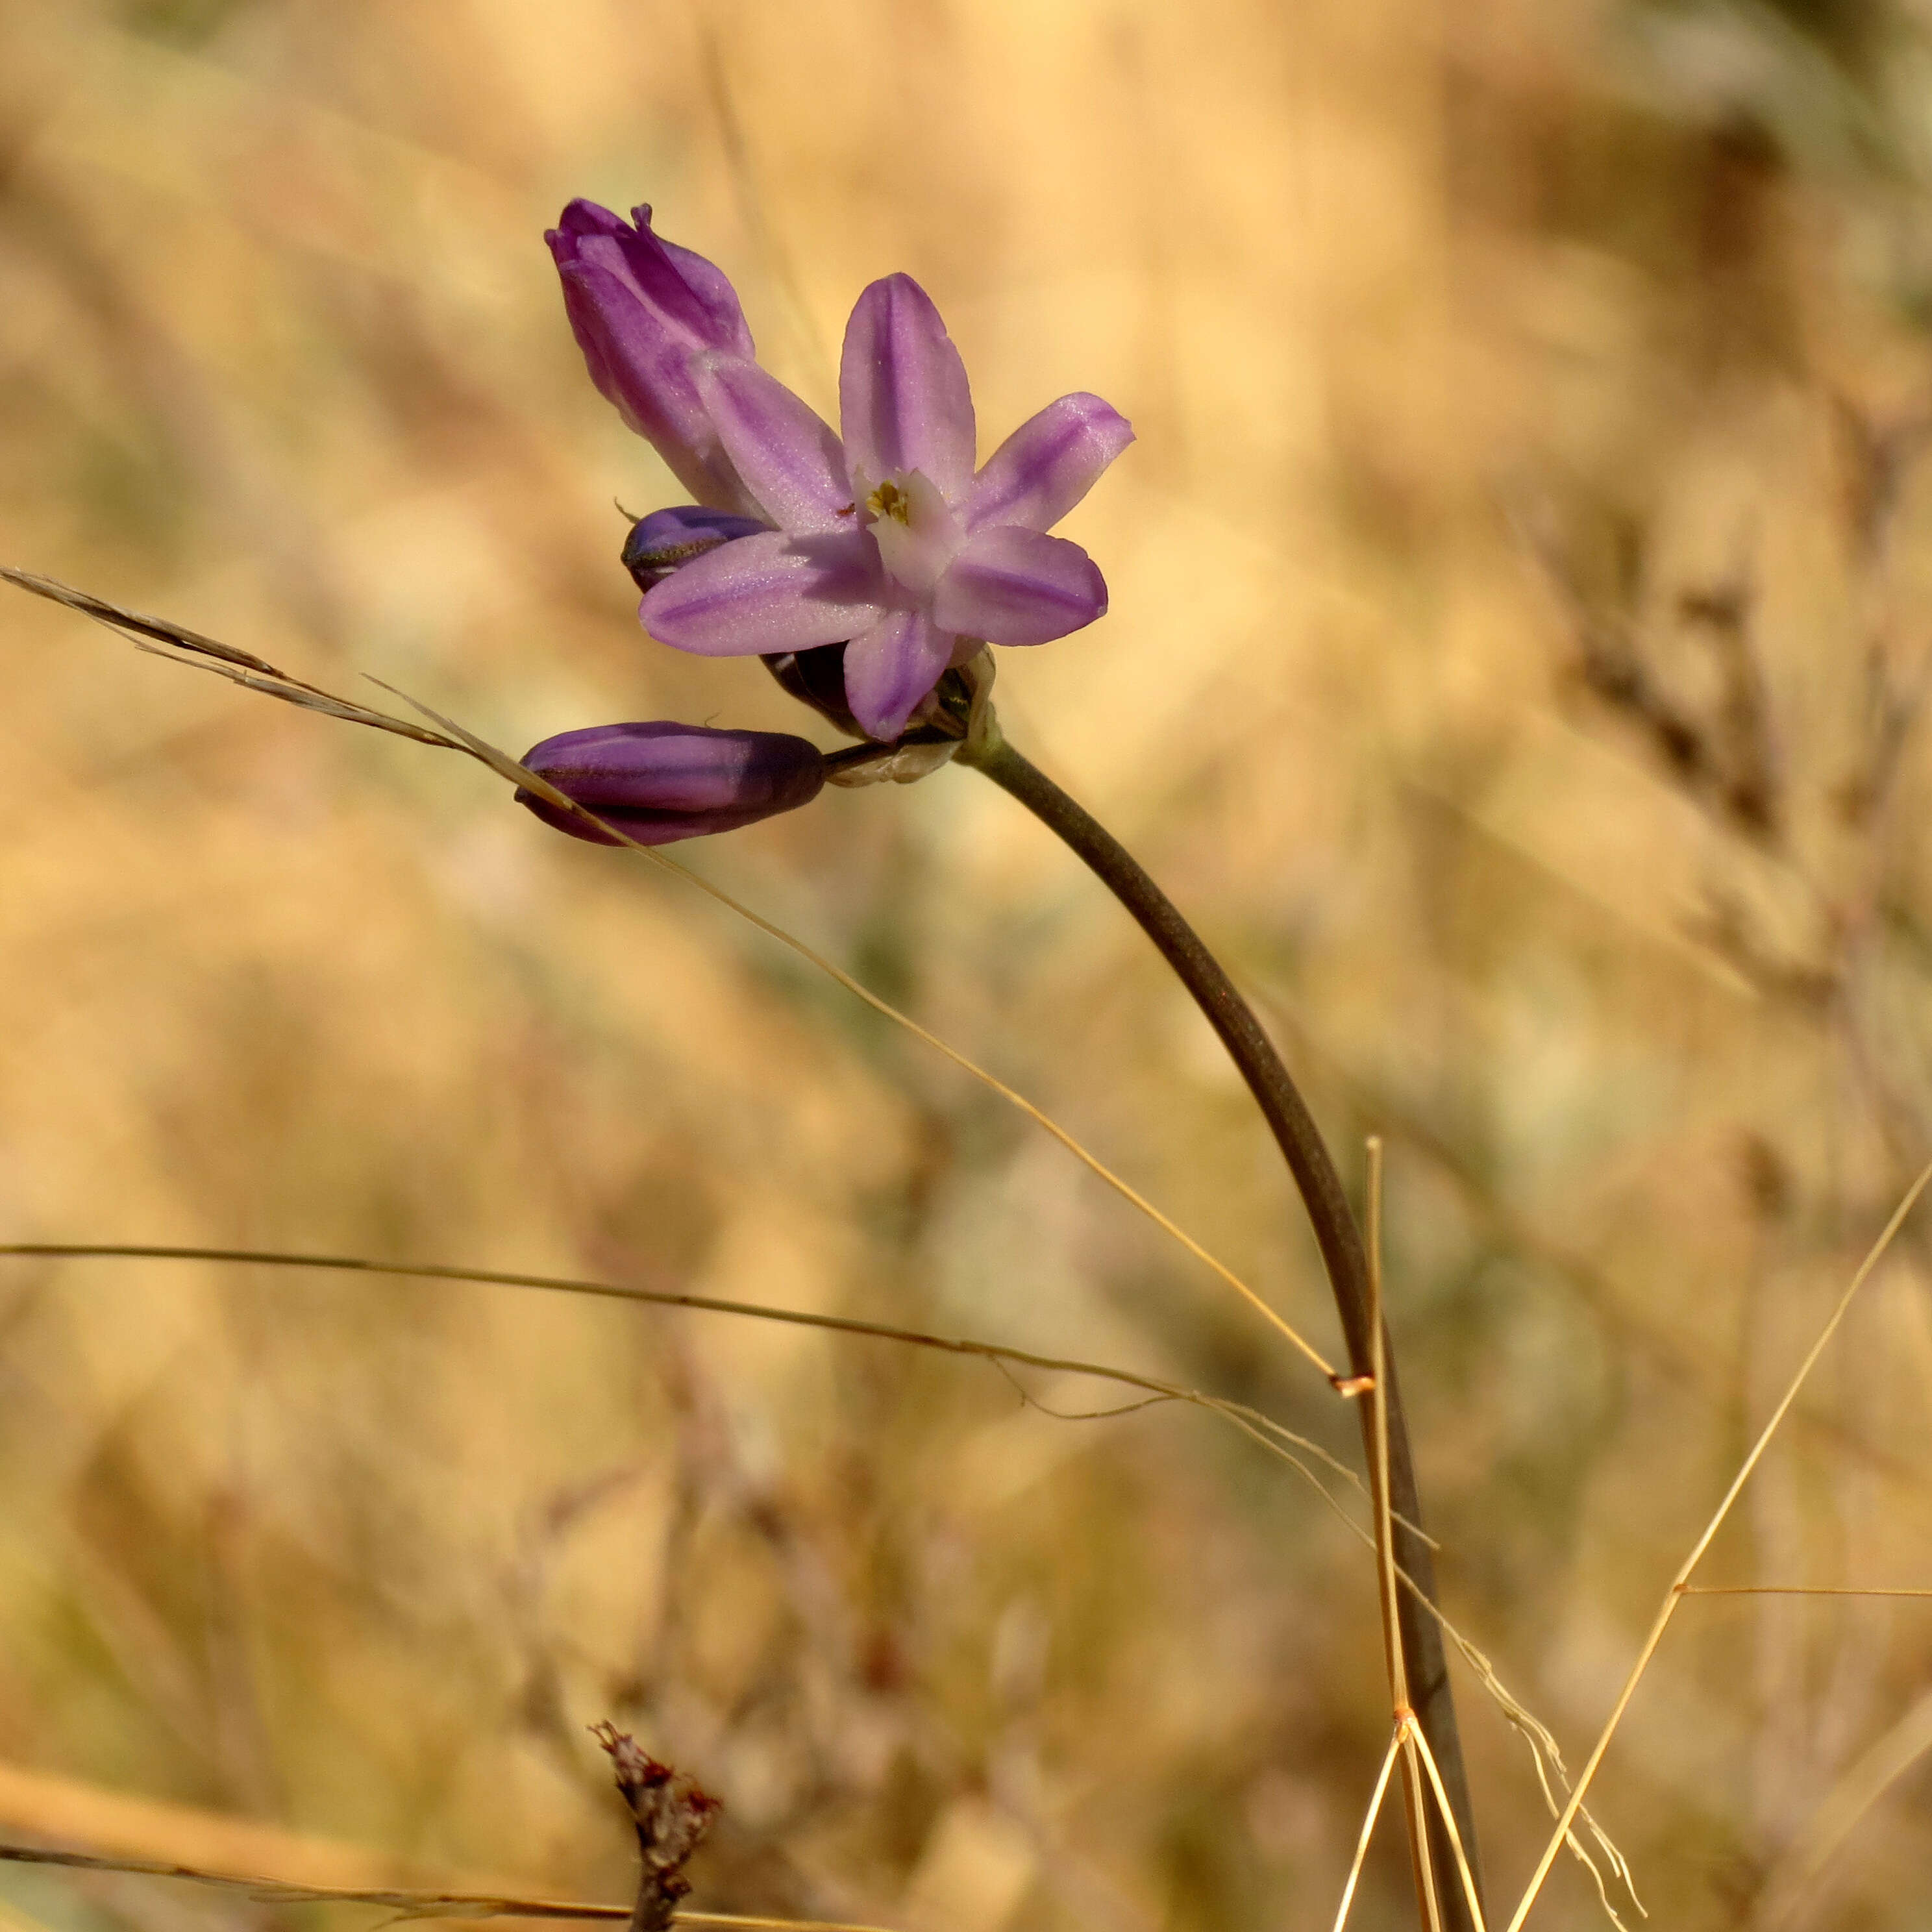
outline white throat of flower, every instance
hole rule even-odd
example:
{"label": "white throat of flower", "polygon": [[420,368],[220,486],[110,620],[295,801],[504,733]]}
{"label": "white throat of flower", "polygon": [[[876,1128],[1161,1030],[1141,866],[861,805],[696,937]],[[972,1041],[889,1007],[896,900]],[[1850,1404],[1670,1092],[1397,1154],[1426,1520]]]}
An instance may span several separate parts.
{"label": "white throat of flower", "polygon": [[964,532],[958,518],[936,484],[920,470],[916,469],[890,475],[874,485],[860,471],[851,475],[855,502],[863,523],[877,544],[886,571],[898,583],[920,598],[928,598],[963,542]]}

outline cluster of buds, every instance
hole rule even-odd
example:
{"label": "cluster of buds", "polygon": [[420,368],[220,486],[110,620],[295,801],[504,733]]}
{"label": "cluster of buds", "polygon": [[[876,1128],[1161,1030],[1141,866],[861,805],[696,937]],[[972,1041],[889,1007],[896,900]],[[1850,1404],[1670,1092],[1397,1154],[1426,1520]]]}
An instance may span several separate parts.
{"label": "cluster of buds", "polygon": [[[828,760],[802,739],[659,723],[598,727],[544,741],[526,757],[530,768],[626,836],[654,844],[728,829],[805,804],[824,783],[915,778],[940,764],[984,718],[990,646],[1036,646],[1085,626],[1107,609],[1105,580],[1081,547],[1048,533],[1133,438],[1126,421],[1096,395],[1066,395],[1034,416],[975,470],[975,411],[964,364],[929,297],[904,274],[873,283],[860,297],[846,330],[838,379],[842,436],[760,366],[736,293],[716,265],[656,236],[646,206],[630,220],[580,200],[547,236],[562,280],[566,311],[594,382],[698,500],[647,514],[632,529],[622,558],[641,592],[640,622],[658,643],[700,656],[759,656],[784,688],[860,745]],[[522,800],[560,830],[609,842],[595,826],[526,792]]]}

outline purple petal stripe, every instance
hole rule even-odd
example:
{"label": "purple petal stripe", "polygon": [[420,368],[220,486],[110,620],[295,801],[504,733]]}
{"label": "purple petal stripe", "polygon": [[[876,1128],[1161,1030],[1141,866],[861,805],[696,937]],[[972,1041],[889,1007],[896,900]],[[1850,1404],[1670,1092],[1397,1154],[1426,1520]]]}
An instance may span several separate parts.
{"label": "purple petal stripe", "polygon": [[710,348],[752,357],[755,350],[734,291],[721,269],[696,253],[665,242],[652,232],[648,204],[634,210],[634,227],[596,204],[579,199],[566,206],[557,229],[546,236],[560,268],[568,260],[593,262],[617,275],[628,292],[650,310],[658,326],[687,336],[692,349]]}
{"label": "purple petal stripe", "polygon": [[971,537],[940,580],[932,604],[933,620],[943,629],[1005,646],[1035,645],[1058,638],[1092,622],[1107,610],[1107,590],[1102,574],[1084,550],[1070,542],[1013,526],[999,525],[981,530]]}
{"label": "purple petal stripe", "polygon": [[841,358],[840,386],[842,422],[849,462],[875,484],[887,477],[917,469],[923,472],[952,503],[961,501],[970,482],[975,453],[975,417],[964,365],[931,299],[913,279],[901,273],[873,283],[862,293],[849,320]]}
{"label": "purple petal stripe", "polygon": [[581,200],[571,203],[547,238],[558,267],[568,315],[594,382],[632,428],[646,437],[691,493],[710,507],[746,512],[756,508],[719,442],[687,365],[694,353],[709,350],[750,358],[753,344],[734,295],[722,273],[702,257],[664,242],[650,231],[649,208],[639,208],[634,230],[610,211]]}
{"label": "purple petal stripe", "polygon": [[[676,244],[661,240],[659,245],[710,323],[709,340],[715,346],[752,358],[755,355],[754,344],[734,290],[724,272],[704,256]],[[640,230],[649,217],[648,206],[635,210]]]}
{"label": "purple petal stripe", "polygon": [[966,514],[969,529],[1010,524],[1037,531],[1049,530],[1078,502],[1117,456],[1135,439],[1128,421],[1098,396],[1082,392],[1062,397],[1036,414],[1004,442],[978,473],[967,501]]}
{"label": "purple petal stripe", "polygon": [[778,531],[748,536],[725,544],[682,566],[646,593],[640,606],[640,620],[652,637],[673,648],[700,655],[724,656],[797,651],[852,638],[876,624],[884,614],[875,554],[861,533],[853,530],[826,536],[794,537]]}
{"label": "purple petal stripe", "polygon": [[695,358],[692,366],[698,390],[721,442],[753,496],[772,522],[794,533],[833,532],[857,526],[841,442],[829,427],[801,400],[754,362],[731,356],[707,356]]}
{"label": "purple petal stripe", "polygon": [[896,610],[885,614],[874,626],[854,638],[844,653],[846,701],[854,717],[872,737],[884,741],[898,737],[918,703],[930,692],[947,666],[954,640],[922,610]]}
{"label": "purple petal stripe", "polygon": [[566,311],[594,383],[632,429],[650,441],[685,488],[706,506],[740,512],[757,510],[721,445],[693,382],[680,365],[689,352],[679,349],[667,359],[662,337],[655,335],[643,310],[626,292],[621,278],[588,262],[575,262],[560,268]]}

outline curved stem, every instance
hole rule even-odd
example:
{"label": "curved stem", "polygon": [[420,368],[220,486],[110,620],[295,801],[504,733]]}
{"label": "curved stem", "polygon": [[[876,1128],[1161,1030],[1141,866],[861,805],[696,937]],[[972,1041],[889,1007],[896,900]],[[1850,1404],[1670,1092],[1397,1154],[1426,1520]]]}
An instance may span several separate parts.
{"label": "curved stem", "polygon": [[[1376,1355],[1369,1265],[1360,1232],[1327,1146],[1294,1081],[1251,1009],[1192,928],[1138,862],[1086,810],[1004,740],[995,724],[955,759],[980,771],[1029,810],[1089,867],[1138,922],[1192,996],[1243,1076],[1276,1138],[1304,1201],[1327,1270],[1354,1376],[1372,1376]],[[1421,1522],[1413,1461],[1393,1355],[1384,1331],[1389,1502],[1393,1514],[1396,1562],[1415,1586],[1401,1597],[1398,1618],[1409,1696],[1443,1780],[1471,1869],[1476,1870],[1474,1822],[1439,1622],[1430,1608],[1436,1598],[1432,1552],[1414,1527]],[[1474,1932],[1466,1903],[1452,1886],[1442,1892],[1444,1923],[1454,1932]],[[1436,1870],[1453,1870],[1454,1849],[1440,1820],[1431,1813],[1430,1833]],[[1372,1404],[1358,1405],[1371,1464],[1377,1454]]]}

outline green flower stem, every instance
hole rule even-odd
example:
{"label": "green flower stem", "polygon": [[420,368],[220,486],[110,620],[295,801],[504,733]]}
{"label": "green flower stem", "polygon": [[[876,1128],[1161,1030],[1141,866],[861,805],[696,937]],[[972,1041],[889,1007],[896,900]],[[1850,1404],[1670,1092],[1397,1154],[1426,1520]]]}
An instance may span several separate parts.
{"label": "green flower stem", "polygon": [[[1087,811],[1010,746],[989,723],[955,759],[981,772],[1029,810],[1088,866],[1136,919],[1187,988],[1236,1064],[1272,1131],[1305,1203],[1330,1282],[1354,1376],[1372,1376],[1374,1365],[1368,1262],[1360,1232],[1325,1143],[1290,1074],[1252,1012],[1214,957],[1144,869]],[[1472,1872],[1477,1870],[1474,1823],[1439,1622],[1427,1606],[1404,1591],[1397,1614],[1411,1700],[1439,1768]],[[1432,1605],[1436,1590],[1431,1547],[1414,1528],[1421,1520],[1414,1466],[1393,1355],[1384,1331],[1389,1477],[1396,1562]],[[1441,1891],[1447,1932],[1474,1932],[1447,1833],[1432,1812],[1430,1823],[1434,1870],[1450,1876]],[[1358,1403],[1366,1453],[1374,1462],[1372,1405]]]}

